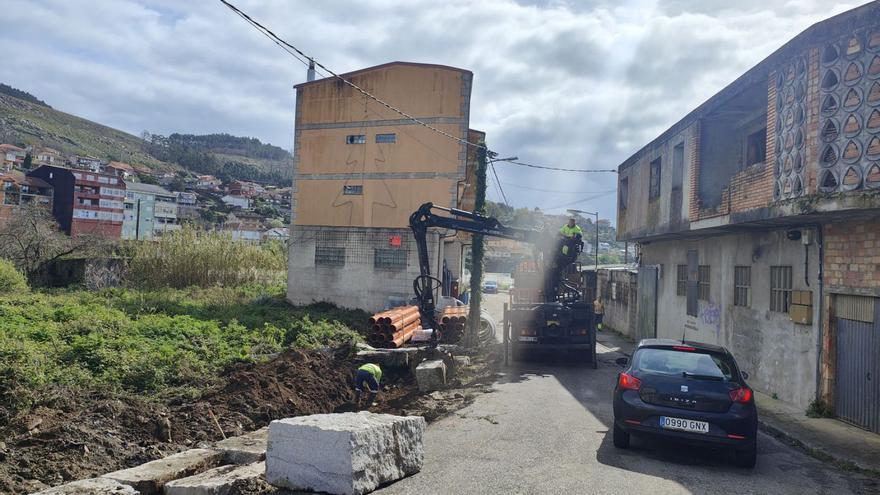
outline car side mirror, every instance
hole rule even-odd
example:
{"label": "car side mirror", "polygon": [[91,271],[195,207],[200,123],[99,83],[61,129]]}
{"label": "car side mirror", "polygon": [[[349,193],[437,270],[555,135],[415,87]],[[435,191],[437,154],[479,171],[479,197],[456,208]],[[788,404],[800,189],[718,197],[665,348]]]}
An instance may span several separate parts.
{"label": "car side mirror", "polygon": [[741,371],[741,376],[742,374],[743,379],[748,380],[750,375],[749,374],[749,373],[745,371]]}
{"label": "car side mirror", "polygon": [[629,363],[629,359],[626,357],[622,357],[617,359],[616,359],[615,363],[619,366],[622,367],[626,367]]}

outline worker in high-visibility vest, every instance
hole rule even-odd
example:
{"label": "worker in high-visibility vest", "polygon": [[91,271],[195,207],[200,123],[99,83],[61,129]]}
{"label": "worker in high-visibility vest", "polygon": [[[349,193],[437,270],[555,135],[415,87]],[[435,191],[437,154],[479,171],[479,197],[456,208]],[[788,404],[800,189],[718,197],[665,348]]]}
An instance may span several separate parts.
{"label": "worker in high-visibility vest", "polygon": [[581,227],[577,225],[575,217],[571,216],[568,221],[567,224],[562,226],[560,230],[560,235],[564,238],[563,241],[562,254],[566,257],[569,253],[569,244],[576,241],[579,244],[584,232]]}
{"label": "worker in high-visibility vest", "polygon": [[358,368],[355,378],[355,402],[359,408],[362,391],[366,388],[369,392],[369,396],[366,404],[366,408],[371,407],[379,391],[382,374],[382,370],[377,364],[371,363],[366,363]]}

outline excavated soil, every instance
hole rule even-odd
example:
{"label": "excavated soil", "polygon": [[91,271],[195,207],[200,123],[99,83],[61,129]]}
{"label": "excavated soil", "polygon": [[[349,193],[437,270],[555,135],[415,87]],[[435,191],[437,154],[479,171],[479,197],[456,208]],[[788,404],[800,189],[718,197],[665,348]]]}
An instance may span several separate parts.
{"label": "excavated soil", "polygon": [[[262,427],[275,419],[300,415],[354,410],[351,383],[356,366],[350,348],[331,351],[288,351],[266,362],[237,365],[226,371],[197,397],[175,396],[162,400],[108,392],[58,389],[43,399],[27,414],[0,425],[0,493],[28,493],[66,482],[95,476],[119,469],[130,467],[174,453]],[[494,358],[476,358],[473,365],[461,370],[450,390],[424,395],[419,393],[410,373],[387,370],[383,379],[383,390],[371,411],[425,416],[428,422],[466,405],[489,378],[495,362]]]}

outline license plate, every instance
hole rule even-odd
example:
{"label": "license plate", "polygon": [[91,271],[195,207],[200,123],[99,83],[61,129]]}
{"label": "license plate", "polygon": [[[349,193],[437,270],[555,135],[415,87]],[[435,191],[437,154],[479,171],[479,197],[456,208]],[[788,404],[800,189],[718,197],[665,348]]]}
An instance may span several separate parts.
{"label": "license plate", "polygon": [[709,433],[709,423],[705,422],[671,417],[660,417],[660,426],[663,428],[700,433]]}
{"label": "license plate", "polygon": [[537,342],[538,338],[537,337],[525,336],[520,336],[518,340],[521,342]]}

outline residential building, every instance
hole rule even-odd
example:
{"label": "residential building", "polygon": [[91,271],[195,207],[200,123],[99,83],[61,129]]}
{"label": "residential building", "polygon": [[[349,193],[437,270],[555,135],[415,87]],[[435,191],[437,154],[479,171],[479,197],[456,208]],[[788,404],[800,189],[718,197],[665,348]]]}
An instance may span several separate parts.
{"label": "residential building", "polygon": [[191,220],[199,218],[199,209],[197,203],[197,194],[192,192],[176,192],[177,212],[178,220],[190,219]]}
{"label": "residential building", "polygon": [[197,189],[214,190],[218,188],[222,185],[222,181],[212,175],[201,175],[197,177],[196,187]]}
{"label": "residential building", "polygon": [[25,149],[9,144],[0,144],[0,157],[2,157],[2,170],[8,171],[14,169],[19,169],[21,168],[27,153]]}
{"label": "residential building", "polygon": [[229,215],[224,225],[224,230],[229,231],[233,239],[238,240],[254,242],[259,242],[262,238],[262,233],[265,229],[264,223],[265,218],[257,214],[248,212],[237,212]]}
{"label": "residential building", "polygon": [[[441,134],[396,113],[329,77],[296,85],[296,109],[288,299],[297,304],[324,301],[371,311],[412,298],[412,281],[419,273],[418,255],[408,224],[409,217],[424,201],[447,207],[459,207],[463,199],[459,193],[466,190],[468,152],[470,99],[472,74],[468,71],[446,66],[400,62],[394,62],[345,74],[345,78],[393,106],[454,137]],[[442,274],[443,260],[460,267],[461,243],[451,234],[431,231],[428,242],[433,273]]]}
{"label": "residential building", "polygon": [[157,190],[165,190],[158,186],[136,182],[126,182],[126,186],[124,206],[124,220],[122,228],[121,237],[128,240],[137,240],[152,239],[154,230],[154,212]]}
{"label": "residential building", "polygon": [[54,190],[52,206],[53,214],[62,230],[70,235],[90,234],[111,238],[120,238],[124,216],[125,183],[116,176],[88,171],[49,165],[42,165],[26,174],[30,177],[36,177],[51,185]]}
{"label": "residential building", "polygon": [[133,167],[129,164],[115,161],[111,161],[109,164],[104,167],[104,172],[106,173],[115,175],[124,179],[122,180],[127,180],[135,176],[135,171]]}
{"label": "residential building", "polygon": [[34,161],[34,165],[58,165],[62,164],[63,160],[61,155],[58,151],[51,148],[42,148],[35,154]]}
{"label": "residential building", "polygon": [[262,240],[267,241],[265,240],[280,241],[285,242],[289,240],[289,229],[285,227],[278,227],[267,230],[262,233]]}
{"label": "residential building", "polygon": [[155,234],[160,235],[170,231],[179,230],[181,226],[178,219],[178,214],[177,195],[164,189],[155,194],[154,223],[153,225]]}
{"label": "residential building", "polygon": [[20,206],[33,203],[39,204],[51,209],[53,196],[53,189],[51,185],[36,177],[28,177],[22,171],[14,170],[7,172],[0,172],[0,225],[2,225],[12,217]]}
{"label": "residential building", "polygon": [[243,196],[248,198],[265,193],[265,189],[260,185],[253,182],[234,180],[229,186],[227,190],[228,194],[234,196]]}
{"label": "residential building", "polygon": [[236,196],[228,194],[221,198],[221,201],[230,206],[237,207],[237,208],[246,209],[250,208],[251,202],[249,198],[241,196]]}
{"label": "residential building", "polygon": [[98,173],[101,172],[103,165],[103,161],[95,157],[89,156],[75,156],[70,159],[72,165],[76,168],[90,171],[94,173]]}
{"label": "residential building", "polygon": [[875,2],[818,23],[800,34],[683,118],[619,166],[618,239],[639,244],[639,324],[634,330],[635,337],[661,337],[718,343],[728,347],[751,377],[749,383],[759,390],[805,408],[816,398],[831,406],[842,419],[880,433],[876,376],[880,363],[880,199],[880,5]]}

